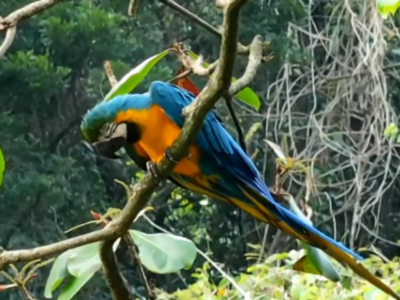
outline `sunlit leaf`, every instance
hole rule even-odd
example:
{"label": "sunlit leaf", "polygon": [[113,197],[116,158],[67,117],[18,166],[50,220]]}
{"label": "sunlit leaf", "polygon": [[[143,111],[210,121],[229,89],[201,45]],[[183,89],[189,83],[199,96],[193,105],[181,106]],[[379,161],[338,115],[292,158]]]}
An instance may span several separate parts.
{"label": "sunlit leaf", "polygon": [[[235,97],[244,103],[255,108],[257,111],[260,107],[261,103],[259,98],[258,97],[250,88],[247,87],[235,95]],[[189,50],[188,54],[191,58],[196,59],[198,59],[198,55],[190,51]],[[202,63],[203,67],[207,68],[209,65],[208,63],[203,61]],[[232,82],[234,82],[238,80],[236,78],[232,78]]]}
{"label": "sunlit leaf", "polygon": [[138,248],[139,248],[139,255],[141,263],[149,270],[155,273],[164,274],[177,272],[182,269],[187,269],[191,267],[196,257],[196,247],[194,243],[188,239],[170,234],[159,233],[155,234],[148,234],[134,230],[130,230],[129,232]]}
{"label": "sunlit leaf", "polygon": [[88,272],[86,273],[82,273],[79,277],[75,277],[70,281],[68,283],[61,291],[61,292],[57,300],[68,300],[72,299],[85,284],[92,278],[95,273],[96,272]]}
{"label": "sunlit leaf", "polygon": [[127,74],[114,86],[112,88],[109,93],[105,96],[104,100],[107,101],[113,98],[118,95],[123,95],[128,93],[132,91],[145,77],[154,66],[156,64],[160,61],[161,58],[168,54],[170,50],[166,50],[162,52],[149,58],[133,69]]}
{"label": "sunlit leaf", "polygon": [[62,282],[66,277],[70,275],[67,266],[68,260],[73,254],[79,250],[79,248],[75,248],[67,251],[63,253],[59,256],[57,258],[54,262],[52,266],[51,270],[46,283],[44,295],[47,298],[52,298],[52,293]]}
{"label": "sunlit leaf", "polygon": [[4,156],[0,147],[0,187],[1,187],[3,179],[3,175],[5,170],[5,161]]}
{"label": "sunlit leaf", "polygon": [[[342,279],[340,274],[333,264],[332,262],[322,250],[311,246],[303,242],[298,240],[298,242],[305,251],[307,255],[298,260],[292,268],[296,270],[312,274],[317,274],[321,275],[334,282],[340,281]],[[291,195],[287,195],[286,199],[288,200],[290,206],[290,210],[300,218],[304,222],[312,225],[312,222],[306,218],[298,207],[295,201]]]}
{"label": "sunlit leaf", "polygon": [[387,17],[391,14],[395,14],[397,10],[400,6],[400,0],[376,0],[376,5],[378,13],[383,17],[381,18],[387,19]]}
{"label": "sunlit leaf", "polygon": [[287,163],[287,160],[285,155],[281,147],[275,143],[265,139],[264,140],[268,145],[268,146],[272,148],[272,149],[278,158],[279,157],[285,163]]}
{"label": "sunlit leaf", "polygon": [[[66,251],[59,256],[54,262],[48,278],[46,284],[44,295],[47,298],[52,298],[52,293],[63,281],[67,277],[74,277],[71,279],[73,283],[71,288],[71,281],[67,286],[63,288],[61,293],[63,293],[65,289],[68,289],[67,293],[62,297],[68,297],[71,293],[71,297],[83,286],[82,282],[83,278],[86,280],[85,282],[90,279],[91,276],[101,268],[101,261],[99,255],[99,248],[100,242],[96,242]],[[117,239],[113,246],[113,251],[117,250],[120,240],[121,239]],[[76,291],[73,289],[80,287]],[[62,298],[66,300],[71,298]],[[86,279],[89,275],[89,279]]]}
{"label": "sunlit leaf", "polygon": [[[89,244],[78,248],[78,249],[73,255],[69,257],[68,262],[68,269],[69,273],[75,277],[80,277],[83,273],[94,272],[98,271],[101,267],[102,263],[100,258],[99,251],[100,241],[95,243]],[[119,245],[120,239],[117,239],[113,246],[113,251],[115,251]]]}

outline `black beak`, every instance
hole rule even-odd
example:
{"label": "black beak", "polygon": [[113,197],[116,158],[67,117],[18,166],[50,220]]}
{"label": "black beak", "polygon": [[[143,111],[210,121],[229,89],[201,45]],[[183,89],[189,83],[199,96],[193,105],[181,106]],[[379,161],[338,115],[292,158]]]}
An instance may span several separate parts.
{"label": "black beak", "polygon": [[105,158],[115,159],[122,158],[114,153],[116,152],[124,146],[125,146],[126,141],[124,137],[117,137],[106,141],[102,141],[93,143],[92,146],[95,152],[102,156],[107,157]]}

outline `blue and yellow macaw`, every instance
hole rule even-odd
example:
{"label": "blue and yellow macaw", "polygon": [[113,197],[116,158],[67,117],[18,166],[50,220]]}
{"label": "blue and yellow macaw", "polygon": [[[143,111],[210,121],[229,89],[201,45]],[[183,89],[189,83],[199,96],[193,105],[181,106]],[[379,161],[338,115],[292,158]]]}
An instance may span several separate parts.
{"label": "blue and yellow macaw", "polygon": [[[169,179],[178,185],[187,189],[231,204],[243,210],[261,221],[268,223],[291,235],[295,238],[312,246],[319,248],[338,261],[349,266],[354,272],[396,299],[400,300],[400,296],[356,261],[364,259],[358,254],[332,239],[298,217],[275,201],[254,164],[223,126],[214,112],[208,112],[195,143],[190,147],[189,154],[176,165]],[[102,154],[110,158],[116,158],[115,152],[123,147],[135,162],[143,169],[147,169],[153,176],[157,176],[154,166],[165,157],[171,159],[169,149],[178,136],[184,123],[182,109],[189,105],[195,98],[192,94],[172,84],[156,81],[151,84],[148,93],[118,96],[109,101],[102,101],[86,114],[81,125],[82,132],[87,140]]]}

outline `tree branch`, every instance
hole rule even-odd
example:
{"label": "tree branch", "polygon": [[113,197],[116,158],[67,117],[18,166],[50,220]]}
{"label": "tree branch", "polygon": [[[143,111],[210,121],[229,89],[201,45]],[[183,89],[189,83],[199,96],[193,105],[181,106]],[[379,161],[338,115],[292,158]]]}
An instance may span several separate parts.
{"label": "tree branch", "polygon": [[0,31],[6,30],[11,27],[15,27],[19,22],[25,19],[42,12],[61,2],[65,1],[67,0],[40,0],[29,4],[13,12],[3,19],[0,20]]}
{"label": "tree branch", "polygon": [[[201,18],[180,5],[176,2],[172,0],[157,0],[160,2],[166,5],[172,9],[187,17],[211,33],[215,36],[221,39],[222,37],[222,33],[216,28]],[[238,54],[244,55],[248,55],[250,51],[249,47],[247,47],[237,42],[238,52]],[[269,45],[269,43],[265,43],[264,45],[266,49]]]}
{"label": "tree branch", "polygon": [[0,31],[6,30],[6,37],[4,41],[0,47],[0,58],[2,57],[11,45],[15,37],[16,33],[16,27],[19,22],[25,19],[42,12],[61,2],[65,1],[67,0],[40,0],[29,4],[13,12],[4,18],[0,18]]}
{"label": "tree branch", "polygon": [[[231,0],[224,9],[223,35],[219,63],[215,72],[215,76],[210,79],[206,86],[191,105],[184,110],[185,114],[185,123],[179,136],[172,146],[171,153],[175,161],[183,158],[194,141],[201,127],[206,114],[211,110],[222,94],[228,92],[230,87],[237,47],[237,40],[240,9],[248,0]],[[135,185],[132,191],[132,196],[128,201],[118,217],[110,223],[110,225],[102,229],[93,232],[52,244],[31,249],[9,251],[5,251],[0,254],[0,270],[11,263],[25,261],[29,261],[50,255],[54,255],[72,248],[103,240],[113,240],[124,235],[129,229],[135,218],[144,207],[157,186],[157,181],[150,175],[146,175],[140,182]],[[166,178],[175,166],[174,162],[164,158],[157,166],[161,178]],[[255,74],[246,70],[245,74]],[[237,82],[241,83],[240,78]]]}
{"label": "tree branch", "polygon": [[0,59],[2,58],[11,45],[15,38],[16,34],[16,26],[11,26],[13,27],[8,28],[6,34],[6,36],[3,42],[0,46]]}
{"label": "tree branch", "polygon": [[224,96],[224,97],[227,107],[235,126],[238,136],[238,140],[241,147],[243,151],[247,154],[247,149],[244,135],[239,121],[233,108],[232,101],[232,96],[229,94],[228,94]]}
{"label": "tree branch", "polygon": [[253,40],[249,47],[249,59],[248,64],[244,73],[243,76],[233,83],[232,84],[229,90],[229,95],[235,95],[243,89],[247,87],[254,78],[257,72],[258,68],[262,61],[263,43],[262,44],[263,39],[260,35],[256,35]]}
{"label": "tree branch", "polygon": [[134,298],[129,292],[129,290],[125,283],[125,280],[121,274],[119,267],[113,251],[113,245],[116,239],[109,239],[102,242],[100,246],[100,256],[103,266],[104,275],[110,289],[113,300],[134,300]]}

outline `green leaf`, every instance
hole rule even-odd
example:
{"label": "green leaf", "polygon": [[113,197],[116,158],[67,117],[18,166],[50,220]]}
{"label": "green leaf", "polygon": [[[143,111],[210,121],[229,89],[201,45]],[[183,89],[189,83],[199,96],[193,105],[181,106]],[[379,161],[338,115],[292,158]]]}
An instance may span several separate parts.
{"label": "green leaf", "polygon": [[[65,289],[72,289],[73,293],[71,297],[83,286],[81,278],[87,278],[90,274],[90,276],[85,282],[90,279],[91,276],[101,268],[101,261],[99,255],[99,248],[100,242],[96,242],[73,249],[68,250],[62,254],[55,260],[46,283],[44,295],[47,298],[52,298],[52,293],[63,281],[66,277],[73,276],[70,283],[67,284],[62,290],[61,295]],[[120,239],[117,239],[113,246],[113,251],[115,252],[119,245]],[[74,290],[70,286],[72,281]],[[75,292],[76,287],[80,287]],[[69,297],[64,299],[70,299]]]}
{"label": "green leaf", "polygon": [[[78,248],[78,250],[69,258],[68,263],[68,269],[69,273],[75,277],[79,277],[85,273],[91,272],[95,273],[100,269],[102,264],[99,254],[99,250],[100,242],[89,244]],[[113,252],[117,249],[120,241],[119,237],[113,245]]]}
{"label": "green leaf", "polygon": [[68,300],[72,299],[79,290],[92,278],[95,273],[96,272],[86,272],[88,273],[83,273],[78,277],[73,277],[71,281],[63,288],[57,300]]}
{"label": "green leaf", "polygon": [[119,95],[123,95],[128,93],[132,91],[145,77],[154,66],[163,57],[171,51],[169,49],[160,53],[149,58],[133,69],[120,80],[110,91],[105,97],[104,100],[107,101]]}
{"label": "green leaf", "polygon": [[[235,97],[244,103],[250,106],[251,106],[257,110],[259,110],[261,103],[259,98],[258,97],[250,88],[247,87],[245,88],[235,95]],[[198,59],[198,55],[190,51],[188,53],[190,57],[194,59]],[[202,62],[203,67],[207,68],[209,65],[208,63],[203,61],[203,64]],[[236,78],[232,78],[232,82],[234,82],[238,80]]]}
{"label": "green leaf", "polygon": [[400,0],[376,0],[376,5],[378,13],[386,20],[390,13],[394,15],[399,7],[400,7]]}
{"label": "green leaf", "polygon": [[149,270],[155,273],[161,274],[174,273],[184,268],[187,269],[191,267],[196,257],[196,247],[194,243],[188,239],[170,234],[159,233],[155,234],[148,234],[134,230],[129,231],[133,239],[139,250],[139,257],[142,264]]}
{"label": "green leaf", "polygon": [[61,284],[65,277],[69,276],[71,274],[68,272],[67,263],[68,265],[68,260],[75,252],[79,250],[79,248],[75,248],[67,251],[58,256],[53,265],[46,283],[44,295],[47,298],[52,298],[52,292]]}
{"label": "green leaf", "polygon": [[3,175],[5,170],[5,161],[4,156],[0,147],[0,187],[1,187],[3,179]]}
{"label": "green leaf", "polygon": [[[319,274],[334,282],[338,282],[342,279],[340,274],[333,264],[332,262],[322,250],[311,246],[303,242],[298,240],[298,242],[305,251],[306,253],[306,257],[302,257],[299,261],[296,262],[293,268],[295,270],[313,274]],[[311,221],[307,219],[298,207],[294,199],[290,195],[289,199],[288,199],[291,211],[299,217],[300,219],[309,224],[312,225]]]}

